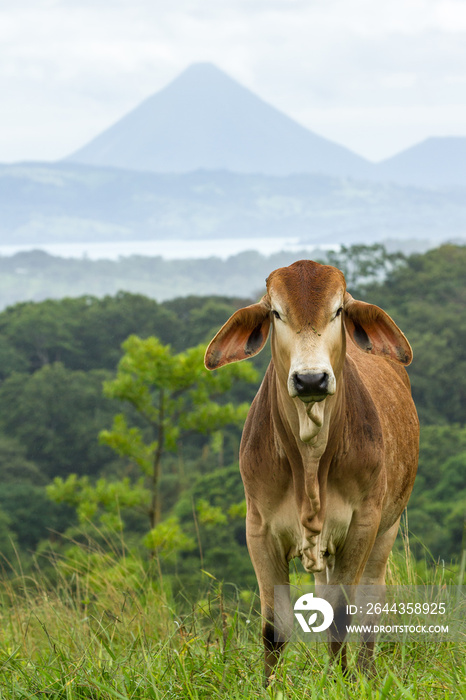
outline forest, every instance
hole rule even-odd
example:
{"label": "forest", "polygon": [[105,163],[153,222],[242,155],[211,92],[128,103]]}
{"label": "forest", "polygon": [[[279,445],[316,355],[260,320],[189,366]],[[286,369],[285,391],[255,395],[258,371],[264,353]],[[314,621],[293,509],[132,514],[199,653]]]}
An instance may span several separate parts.
{"label": "forest", "polygon": [[[69,258],[52,255],[42,250],[31,250],[0,256],[0,310],[22,301],[39,301],[86,295],[101,297],[115,294],[121,290],[143,295],[162,301],[188,295],[205,296],[217,295],[226,296],[250,296],[256,293],[271,270],[290,264],[295,260],[309,256],[309,250],[296,251],[286,250],[266,255],[254,250],[240,252],[225,259],[219,257],[222,249],[213,241],[203,258],[168,259],[161,256],[138,255],[134,254],[113,259]],[[402,242],[393,239],[384,241],[384,248],[393,251],[402,249],[405,254],[421,252],[436,246],[427,238],[404,238]],[[172,243],[179,251],[186,251],[183,241],[176,240]],[[311,254],[320,260],[325,254],[324,250],[318,248]],[[112,245],[107,243],[107,255],[115,254]],[[248,245],[255,245],[253,240]]]}
{"label": "forest", "polygon": [[[269,360],[268,348],[248,363],[233,365],[230,373],[208,375],[201,365],[204,346],[234,310],[256,299],[190,295],[159,303],[141,295],[122,291],[112,296],[91,296],[19,303],[0,312],[0,563],[7,578],[11,569],[9,563],[20,560],[23,570],[32,569],[39,560],[45,569],[51,556],[76,556],[77,546],[91,537],[106,545],[123,537],[128,549],[141,550],[148,561],[157,553],[172,583],[196,594],[203,571],[244,589],[256,585],[245,542],[244,497],[237,459],[242,422]],[[331,254],[330,262],[345,271],[352,296],[382,306],[406,334],[414,350],[414,362],[408,369],[422,428],[418,477],[406,512],[411,545],[417,559],[433,564],[441,560],[457,571],[464,544],[466,493],[466,329],[465,246],[446,245],[421,255],[390,255],[379,246],[353,246]]]}

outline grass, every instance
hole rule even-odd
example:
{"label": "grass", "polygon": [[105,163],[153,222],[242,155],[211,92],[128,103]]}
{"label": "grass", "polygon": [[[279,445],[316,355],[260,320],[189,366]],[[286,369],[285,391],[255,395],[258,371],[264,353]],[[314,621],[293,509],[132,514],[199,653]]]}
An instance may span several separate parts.
{"label": "grass", "polygon": [[[0,602],[0,698],[6,700],[41,698],[49,700],[150,700],[222,698],[275,698],[281,700],[360,698],[364,700],[431,699],[465,698],[466,692],[466,647],[451,642],[433,645],[426,641],[402,645],[387,642],[378,647],[376,677],[370,680],[357,673],[348,680],[337,665],[332,668],[324,645],[300,644],[290,645],[269,689],[262,687],[262,650],[260,642],[260,620],[255,611],[258,602],[255,595],[237,592],[228,598],[230,588],[206,577],[207,592],[197,604],[191,604],[180,596],[175,600],[167,581],[154,561],[152,568],[127,553],[82,546],[73,548],[64,559],[56,559],[46,576],[41,570],[28,577],[19,568],[3,580]],[[392,559],[388,580],[406,583],[419,580],[405,541],[405,552]],[[441,582],[446,572],[441,568],[429,570],[430,583]]]}

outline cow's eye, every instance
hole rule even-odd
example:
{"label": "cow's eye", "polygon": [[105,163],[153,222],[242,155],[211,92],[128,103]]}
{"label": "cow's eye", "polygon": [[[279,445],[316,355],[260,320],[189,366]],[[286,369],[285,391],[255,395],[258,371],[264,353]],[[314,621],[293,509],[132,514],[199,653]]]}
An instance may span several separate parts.
{"label": "cow's eye", "polygon": [[272,314],[276,317],[275,318],[279,319],[281,318],[279,313],[275,310],[272,310]]}
{"label": "cow's eye", "polygon": [[343,310],[343,309],[342,305],[337,311],[335,315],[335,317],[336,317],[340,316]]}

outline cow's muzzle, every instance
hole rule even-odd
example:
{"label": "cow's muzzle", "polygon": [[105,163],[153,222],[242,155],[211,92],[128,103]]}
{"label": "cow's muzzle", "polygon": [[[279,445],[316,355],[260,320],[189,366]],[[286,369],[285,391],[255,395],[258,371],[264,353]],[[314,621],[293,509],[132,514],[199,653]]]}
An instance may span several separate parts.
{"label": "cow's muzzle", "polygon": [[301,373],[295,372],[291,378],[291,383],[294,389],[293,394],[305,403],[322,401],[331,393],[329,385],[329,374],[326,372],[311,372]]}

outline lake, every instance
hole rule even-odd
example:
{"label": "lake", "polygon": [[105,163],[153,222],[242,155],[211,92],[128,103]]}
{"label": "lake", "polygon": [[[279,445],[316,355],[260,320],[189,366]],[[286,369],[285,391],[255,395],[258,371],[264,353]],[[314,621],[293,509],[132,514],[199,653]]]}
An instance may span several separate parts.
{"label": "lake", "polygon": [[134,255],[149,256],[161,256],[166,259],[207,258],[213,256],[224,259],[248,250],[255,250],[266,256],[281,251],[311,251],[317,248],[338,250],[339,246],[318,246],[301,242],[298,238],[232,238],[219,241],[207,240],[187,240],[131,241],[108,243],[78,243],[23,245],[16,246],[6,245],[0,246],[0,256],[10,256],[23,251],[42,250],[54,256],[65,258],[86,258],[92,260],[106,259],[113,260]]}

